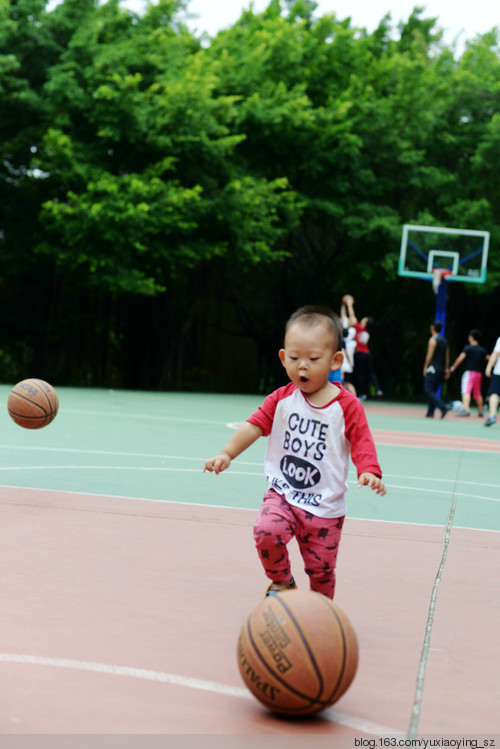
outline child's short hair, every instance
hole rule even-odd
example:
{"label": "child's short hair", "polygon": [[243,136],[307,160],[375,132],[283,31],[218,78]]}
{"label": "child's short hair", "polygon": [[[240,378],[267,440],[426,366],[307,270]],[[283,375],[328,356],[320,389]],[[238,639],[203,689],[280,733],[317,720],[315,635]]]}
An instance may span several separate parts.
{"label": "child's short hair", "polygon": [[334,348],[339,351],[342,347],[343,337],[343,328],[339,317],[336,313],[326,306],[314,305],[305,305],[296,310],[289,318],[285,327],[285,334],[294,323],[299,322],[311,326],[320,323],[325,324],[332,335],[334,343]]}
{"label": "child's short hair", "polygon": [[474,340],[479,342],[481,339],[482,335],[480,330],[476,329],[473,329],[469,331],[469,336],[473,338]]}
{"label": "child's short hair", "polygon": [[442,329],[442,325],[441,321],[435,320],[433,324],[433,327],[436,332],[436,333],[440,333]]}

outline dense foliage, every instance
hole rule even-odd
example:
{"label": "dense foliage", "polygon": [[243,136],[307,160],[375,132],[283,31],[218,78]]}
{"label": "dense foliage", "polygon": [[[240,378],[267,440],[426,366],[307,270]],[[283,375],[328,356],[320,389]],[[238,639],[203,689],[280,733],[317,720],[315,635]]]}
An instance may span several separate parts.
{"label": "dense foliage", "polygon": [[49,11],[44,0],[0,0],[0,259],[2,330],[0,357],[4,382],[34,375],[62,384],[126,387],[253,391],[270,387],[282,377],[276,354],[285,317],[301,303],[320,303],[338,307],[343,293],[352,292],[360,315],[373,314],[377,322],[373,339],[376,366],[387,391],[400,397],[421,393],[421,366],[434,309],[432,285],[396,276],[403,223],[414,223],[490,230],[491,246],[486,285],[454,284],[448,299],[448,332],[454,355],[461,351],[469,327],[482,327],[489,348],[499,334],[500,226],[500,58],[496,31],[469,41],[461,54],[442,44],[437,19],[426,19],[417,7],[404,25],[394,30],[387,16],[372,34],[330,14],[318,18],[313,0],[272,0],[264,13],[244,12],[238,22],[212,39],[196,38],[185,25],[188,4],[180,0],[160,0],[139,16],[121,7],[118,1],[66,0]]}

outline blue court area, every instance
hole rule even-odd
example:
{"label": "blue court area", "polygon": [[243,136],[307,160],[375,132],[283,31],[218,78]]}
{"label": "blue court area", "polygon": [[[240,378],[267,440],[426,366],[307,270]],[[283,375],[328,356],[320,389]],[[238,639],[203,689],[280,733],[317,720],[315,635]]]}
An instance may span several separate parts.
{"label": "blue court area", "polygon": [[[202,473],[205,459],[217,453],[225,444],[236,424],[246,419],[261,403],[262,396],[139,392],[91,389],[59,388],[60,410],[53,423],[39,430],[22,429],[11,420],[6,409],[0,423],[0,485],[9,486],[217,506],[258,509],[265,489],[263,467],[266,439],[261,439],[231,465],[227,472],[218,476]],[[368,403],[365,409],[374,435],[388,493],[382,499],[367,489],[357,490],[354,466],[349,474],[349,517],[369,520],[445,526],[452,510],[454,526],[500,531],[500,479],[498,467],[500,443],[500,425],[487,430],[477,416],[467,420],[450,416],[445,420],[423,418],[423,407]],[[0,397],[6,402],[10,386],[0,386]]]}

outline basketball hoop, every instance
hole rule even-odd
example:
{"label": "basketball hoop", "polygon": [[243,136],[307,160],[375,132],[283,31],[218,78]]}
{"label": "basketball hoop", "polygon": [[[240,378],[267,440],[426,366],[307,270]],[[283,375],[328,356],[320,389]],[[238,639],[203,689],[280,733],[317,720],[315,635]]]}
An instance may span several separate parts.
{"label": "basketball hoop", "polygon": [[451,270],[447,269],[438,268],[432,270],[432,283],[435,294],[437,294],[442,281],[446,279],[447,277],[451,275]]}

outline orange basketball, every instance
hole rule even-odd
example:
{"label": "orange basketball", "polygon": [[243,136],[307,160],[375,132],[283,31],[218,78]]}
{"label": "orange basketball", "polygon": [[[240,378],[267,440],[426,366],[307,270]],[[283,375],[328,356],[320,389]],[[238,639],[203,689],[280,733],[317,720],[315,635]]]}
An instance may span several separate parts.
{"label": "orange basketball", "polygon": [[11,418],[20,426],[30,429],[37,429],[48,425],[55,417],[58,411],[59,401],[56,391],[48,382],[40,379],[29,378],[18,382],[9,393],[7,407]]}
{"label": "orange basketball", "polygon": [[358,663],[358,644],[356,634],[346,614],[328,598],[318,593],[308,591],[290,590],[265,598],[251,613],[241,629],[237,649],[239,669],[245,684],[257,699],[273,712],[295,717],[311,715],[325,709],[337,701],[346,691],[354,678]]}

